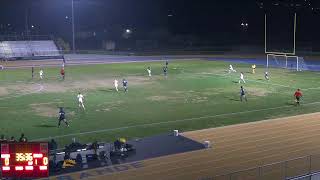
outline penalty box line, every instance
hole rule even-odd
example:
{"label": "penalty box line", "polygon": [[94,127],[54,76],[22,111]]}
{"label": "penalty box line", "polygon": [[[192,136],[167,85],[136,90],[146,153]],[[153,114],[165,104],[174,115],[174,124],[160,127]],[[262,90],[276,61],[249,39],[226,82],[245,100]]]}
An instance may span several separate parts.
{"label": "penalty box line", "polygon": [[[263,84],[270,85],[284,87],[289,88],[293,88],[295,87],[283,85],[282,84],[270,83],[263,82],[255,80],[248,79],[244,79],[249,82],[251,82],[249,81]],[[207,73],[206,73],[207,74],[211,74],[215,76],[219,76],[221,77],[228,78],[230,79],[228,75],[229,75],[228,73],[224,74]],[[234,77],[233,75],[232,78]],[[232,75],[231,73],[230,75]]]}
{"label": "penalty box line", "polygon": [[[190,121],[211,118],[227,116],[234,115],[245,114],[249,113],[265,111],[269,110],[273,110],[285,108],[293,107],[293,105],[288,105],[284,106],[280,106],[276,107],[259,109],[244,111],[228,113],[213,115],[199,117],[182,119],[178,120],[168,121],[154,123],[144,124],[135,125],[131,126],[127,126],[116,128],[104,129],[92,131],[83,132],[79,133],[74,133],[58,136],[54,136],[46,138],[40,138],[34,139],[31,141],[40,141],[45,140],[56,139],[74,136],[79,136],[88,134],[92,134],[108,132],[120,130],[122,130],[134,128],[138,128],[152,126],[165,124],[169,124],[173,123]],[[304,106],[308,105],[312,105],[319,104],[320,102],[319,100],[319,102],[315,102],[303,104]]]}
{"label": "penalty box line", "polygon": [[[278,86],[292,89],[298,89],[298,87],[284,85],[275,83],[265,82],[249,79],[246,80],[249,82],[254,82],[262,84],[270,85],[274,86]],[[210,74],[215,76],[219,76],[225,78],[229,78],[228,75],[230,74],[226,73],[228,74],[220,74],[210,73],[206,73],[204,74],[198,74],[201,75],[210,75]],[[320,89],[320,87],[303,88],[302,88],[301,87],[299,88],[305,91],[312,90],[316,90]]]}

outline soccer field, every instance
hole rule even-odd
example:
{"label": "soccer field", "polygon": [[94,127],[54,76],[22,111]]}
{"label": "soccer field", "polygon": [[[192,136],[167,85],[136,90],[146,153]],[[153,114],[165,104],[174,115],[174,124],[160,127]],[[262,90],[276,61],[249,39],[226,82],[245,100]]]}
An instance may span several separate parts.
{"label": "soccer field", "polygon": [[[18,137],[23,131],[30,140],[48,140],[55,137],[60,146],[70,142],[73,137],[84,143],[96,140],[101,141],[110,141],[118,137],[137,138],[163,133],[168,133],[175,129],[186,131],[242,123],[319,111],[320,101],[316,98],[320,96],[320,80],[318,72],[299,72],[280,69],[269,69],[270,81],[264,79],[264,67],[258,65],[255,75],[251,73],[251,64],[232,64],[238,72],[229,74],[227,71],[229,63],[218,61],[188,60],[184,61],[169,61],[168,78],[163,77],[162,68],[165,62],[148,62],[77,66],[66,66],[66,80],[62,81],[59,76],[60,67],[44,67],[45,80],[39,80],[38,74],[39,69],[35,69],[35,79],[31,80],[31,69],[0,70],[0,134]],[[58,129],[57,125],[58,107],[64,107],[66,111],[66,116],[70,124],[69,129],[63,125]],[[239,97],[240,91],[239,74],[242,70],[247,83],[243,85],[247,92],[248,102],[241,102]],[[120,85],[123,78],[128,80],[129,90],[126,94],[121,87],[118,93],[113,88],[113,79],[118,79]],[[304,95],[301,106],[294,106],[293,94],[297,87],[301,89]],[[85,97],[86,111],[78,108],[77,95],[81,91]],[[146,70],[149,65],[151,67],[153,76],[149,78]]]}

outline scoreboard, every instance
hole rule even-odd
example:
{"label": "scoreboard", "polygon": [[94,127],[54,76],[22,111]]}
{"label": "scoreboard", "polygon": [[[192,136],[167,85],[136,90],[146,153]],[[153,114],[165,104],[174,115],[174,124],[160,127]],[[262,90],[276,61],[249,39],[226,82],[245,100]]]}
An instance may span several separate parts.
{"label": "scoreboard", "polygon": [[48,143],[29,142],[27,143],[1,143],[1,171],[2,177],[15,178],[34,178],[49,177],[49,162]]}

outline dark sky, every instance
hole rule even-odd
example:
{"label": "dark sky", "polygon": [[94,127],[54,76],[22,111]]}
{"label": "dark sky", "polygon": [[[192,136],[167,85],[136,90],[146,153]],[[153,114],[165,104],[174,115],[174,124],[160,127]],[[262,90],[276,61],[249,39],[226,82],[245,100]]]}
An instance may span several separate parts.
{"label": "dark sky", "polygon": [[[319,4],[316,0],[75,0],[75,18],[76,30],[79,32],[87,31],[108,32],[129,28],[136,32],[141,34],[163,28],[174,34],[190,34],[200,36],[219,36],[223,37],[235,35],[240,36],[245,32],[247,37],[252,39],[261,38],[264,30],[264,12],[279,8],[280,15],[273,20],[281,19],[282,13],[297,11],[299,15],[299,23],[305,26],[298,31],[303,34],[319,30],[316,24],[308,22],[315,21],[320,22],[319,14],[316,9]],[[28,27],[35,26],[35,30],[39,34],[70,34],[71,26],[71,0],[1,0],[0,5],[0,25],[5,26],[10,24],[10,32],[16,32],[20,33],[25,30],[26,14],[28,14]],[[243,22],[249,24],[248,28],[243,28],[240,24]],[[4,28],[2,28],[0,33],[4,34]],[[289,28],[284,27],[283,32]],[[303,35],[303,38],[309,39]]]}
{"label": "dark sky", "polygon": [[[75,12],[77,24],[82,28],[106,28],[116,25],[126,26],[139,29],[150,29],[158,27],[168,27],[175,32],[198,33],[206,33],[214,31],[220,31],[224,29],[231,29],[235,26],[238,26],[241,20],[247,20],[253,10],[258,9],[254,1],[249,1],[243,0],[239,1],[203,0],[198,1],[192,0],[75,0]],[[71,0],[1,0],[0,13],[0,24],[11,24],[19,30],[24,28],[26,10],[29,14],[29,24],[34,24],[45,31],[53,31],[60,26],[66,25],[70,19],[65,19],[66,16],[71,17]]]}

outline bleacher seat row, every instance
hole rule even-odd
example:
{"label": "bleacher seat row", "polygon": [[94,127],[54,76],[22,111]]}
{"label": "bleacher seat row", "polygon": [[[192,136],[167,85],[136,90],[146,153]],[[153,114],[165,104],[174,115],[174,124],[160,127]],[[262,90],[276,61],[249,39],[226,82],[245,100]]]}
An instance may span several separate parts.
{"label": "bleacher seat row", "polygon": [[42,40],[40,41],[4,41],[0,42],[0,58],[4,58],[8,59],[13,58],[24,58],[29,57],[27,58],[34,57],[50,57],[59,56],[60,54],[58,49],[53,40]]}

